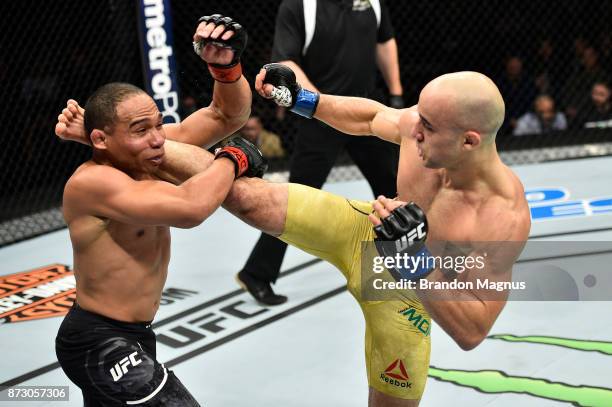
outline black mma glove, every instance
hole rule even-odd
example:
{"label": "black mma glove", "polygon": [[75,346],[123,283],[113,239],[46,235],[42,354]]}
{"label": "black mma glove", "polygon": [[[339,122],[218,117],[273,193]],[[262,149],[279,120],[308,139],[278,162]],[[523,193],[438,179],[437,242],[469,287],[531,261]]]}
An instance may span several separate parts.
{"label": "black mma glove", "polygon": [[215,151],[215,159],[222,157],[226,157],[232,160],[235,165],[235,174],[236,178],[241,176],[254,177],[261,177],[267,169],[268,165],[266,160],[256,146],[249,141],[241,137],[237,136],[229,140],[224,147],[220,148]]}
{"label": "black mma glove", "polygon": [[402,95],[390,95],[389,98],[389,106],[395,109],[403,109],[405,106],[404,100]]}
{"label": "black mma glove", "polygon": [[290,111],[310,119],[314,115],[319,99],[319,94],[302,88],[296,81],[295,73],[288,67],[282,64],[274,63],[263,65],[266,70],[266,75],[264,80],[264,84],[268,83],[274,86],[272,94],[272,98],[279,106],[288,107]]}
{"label": "black mma glove", "polygon": [[213,78],[219,82],[230,83],[238,81],[242,74],[242,70],[240,58],[247,44],[248,36],[245,28],[235,21],[230,17],[225,17],[219,14],[215,14],[210,16],[203,16],[198,20],[198,24],[202,22],[213,23],[217,26],[222,25],[225,27],[225,31],[234,31],[234,35],[230,39],[226,40],[221,39],[224,33],[221,33],[217,39],[207,38],[193,43],[195,53],[200,55],[204,47],[209,43],[232,50],[234,55],[232,60],[229,64],[225,65],[210,63],[208,65],[209,70]]}
{"label": "black mma glove", "polygon": [[433,268],[427,268],[427,258],[430,254],[424,243],[427,237],[428,227],[426,215],[419,206],[411,202],[403,206],[394,209],[388,217],[381,219],[381,225],[375,226],[374,230],[376,234],[375,243],[378,252],[381,256],[401,259],[399,266],[397,261],[393,262],[397,267],[386,267],[395,280],[417,280],[423,278],[429,274]]}

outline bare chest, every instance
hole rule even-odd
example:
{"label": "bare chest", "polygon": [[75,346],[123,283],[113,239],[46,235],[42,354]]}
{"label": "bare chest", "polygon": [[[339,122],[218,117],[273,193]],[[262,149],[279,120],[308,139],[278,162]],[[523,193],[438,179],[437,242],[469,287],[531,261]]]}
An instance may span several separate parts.
{"label": "bare chest", "polygon": [[135,253],[153,251],[157,252],[162,251],[169,250],[170,240],[170,233],[168,227],[154,226],[139,226],[126,224],[110,221],[107,226],[106,231],[113,241],[127,252]]}
{"label": "bare chest", "polygon": [[445,241],[468,241],[473,239],[473,232],[476,228],[478,216],[478,207],[472,203],[468,202],[462,193],[442,188],[440,176],[433,170],[418,168],[405,169],[403,173],[401,167],[398,173],[398,198],[403,201],[413,201],[423,209],[427,216],[429,232],[428,240]]}

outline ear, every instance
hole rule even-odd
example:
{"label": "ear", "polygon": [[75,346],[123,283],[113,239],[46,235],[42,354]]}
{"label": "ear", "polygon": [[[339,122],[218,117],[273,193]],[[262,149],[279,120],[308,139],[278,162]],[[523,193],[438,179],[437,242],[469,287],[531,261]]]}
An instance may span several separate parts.
{"label": "ear", "polygon": [[482,139],[482,135],[479,133],[475,131],[466,131],[463,135],[464,140],[463,141],[463,147],[468,150],[471,150],[476,148],[479,147],[483,140]]}
{"label": "ear", "polygon": [[91,142],[93,147],[97,149],[106,150],[107,148],[107,136],[105,132],[101,130],[97,129],[94,129],[91,134],[90,136]]}

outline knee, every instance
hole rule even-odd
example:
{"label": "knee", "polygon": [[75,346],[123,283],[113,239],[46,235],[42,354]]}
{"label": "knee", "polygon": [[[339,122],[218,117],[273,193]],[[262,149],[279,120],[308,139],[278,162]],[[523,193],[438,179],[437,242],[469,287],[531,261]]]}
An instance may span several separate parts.
{"label": "knee", "polygon": [[235,215],[242,215],[249,212],[252,208],[253,204],[252,193],[253,192],[251,186],[252,182],[250,178],[238,178],[233,184],[223,204],[223,207]]}
{"label": "knee", "polygon": [[287,184],[277,184],[254,178],[240,178],[234,182],[233,186],[223,205],[225,209],[249,224],[267,233],[275,235],[282,233],[287,207],[287,197],[288,195]]}

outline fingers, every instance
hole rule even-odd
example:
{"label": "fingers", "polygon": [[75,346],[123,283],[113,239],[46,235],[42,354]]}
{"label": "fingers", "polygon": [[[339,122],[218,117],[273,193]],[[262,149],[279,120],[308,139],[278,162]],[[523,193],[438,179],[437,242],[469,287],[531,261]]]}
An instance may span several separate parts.
{"label": "fingers", "polygon": [[375,202],[374,200],[373,207],[374,211],[379,218],[385,218],[389,216],[390,215],[390,211],[386,208],[384,204],[379,197]]}
{"label": "fingers", "polygon": [[394,199],[390,199],[385,197],[381,195],[377,199],[373,204],[373,208],[375,212],[379,218],[385,218],[389,216],[393,210],[401,206],[405,205],[405,202]]}
{"label": "fingers", "polygon": [[263,96],[267,98],[272,98],[272,94],[274,89],[274,86],[270,84],[265,84],[263,87]]}
{"label": "fingers", "polygon": [[381,224],[382,223],[380,219],[375,215],[371,213],[368,216],[369,221],[374,225],[372,226],[377,226]]}
{"label": "fingers", "polygon": [[199,24],[193,37],[193,41],[199,41],[203,39],[220,39],[226,41],[230,39],[235,33],[233,30],[227,30],[226,32],[227,27],[222,24],[217,25],[211,22],[203,22]]}
{"label": "fingers", "polygon": [[255,88],[259,95],[265,98],[271,98],[271,95],[274,88],[272,84],[264,84],[263,82],[265,78],[267,72],[263,67],[255,78]]}
{"label": "fingers", "polygon": [[[66,124],[62,122],[58,122],[55,127],[55,133],[58,137],[62,138],[67,129],[67,128]],[[59,117],[58,120],[60,120]],[[61,114],[60,117],[62,116]]]}
{"label": "fingers", "polygon": [[73,108],[77,109],[75,110],[70,109],[76,114],[84,114],[84,109],[79,105],[77,101],[73,99],[69,99],[67,102],[67,107],[69,108]]}

